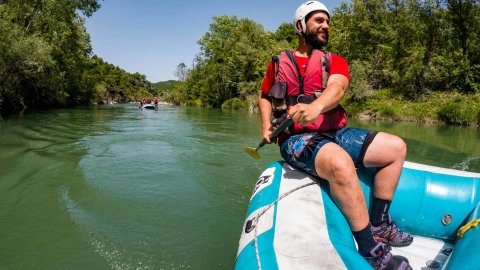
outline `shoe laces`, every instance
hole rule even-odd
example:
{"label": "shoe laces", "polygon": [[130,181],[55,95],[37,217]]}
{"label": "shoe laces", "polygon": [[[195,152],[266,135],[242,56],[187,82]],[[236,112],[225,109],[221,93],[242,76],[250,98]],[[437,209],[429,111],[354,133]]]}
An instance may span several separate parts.
{"label": "shoe laces", "polygon": [[397,236],[400,232],[398,227],[394,221],[390,221],[389,223],[388,221],[381,225],[380,225],[378,230],[376,233],[387,237],[389,240],[393,232]]}
{"label": "shoe laces", "polygon": [[387,265],[383,264],[388,262],[384,262],[386,256],[389,255],[390,250],[391,252],[391,248],[389,245],[381,243],[379,243],[380,247],[378,247],[378,252],[371,255],[375,255],[372,258],[373,265],[377,270],[377,267],[381,267],[378,269],[382,269]]}
{"label": "shoe laces", "polygon": [[389,240],[393,232],[395,235],[399,235],[400,231],[399,233],[399,229],[398,227],[394,221],[393,221],[388,224],[386,224],[386,230],[388,230],[388,238]]}

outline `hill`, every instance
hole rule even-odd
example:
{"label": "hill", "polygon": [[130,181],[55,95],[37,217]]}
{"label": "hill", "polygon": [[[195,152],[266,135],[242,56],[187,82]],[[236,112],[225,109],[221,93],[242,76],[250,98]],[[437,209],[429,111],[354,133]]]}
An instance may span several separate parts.
{"label": "hill", "polygon": [[180,81],[172,80],[166,80],[168,81],[163,81],[151,84],[152,87],[158,95],[160,98],[165,97],[167,93],[171,92],[179,82]]}

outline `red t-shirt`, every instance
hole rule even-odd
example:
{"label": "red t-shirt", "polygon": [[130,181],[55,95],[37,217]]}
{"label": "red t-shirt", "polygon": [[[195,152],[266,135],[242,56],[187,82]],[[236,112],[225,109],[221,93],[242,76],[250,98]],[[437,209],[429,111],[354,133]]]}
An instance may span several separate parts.
{"label": "red t-shirt", "polygon": [[[345,76],[350,80],[349,68],[347,62],[344,58],[334,54],[331,54],[330,75],[337,74],[341,74]],[[271,88],[275,82],[275,71],[273,67],[273,63],[274,62],[270,61],[263,81],[260,88],[266,94],[268,94]],[[301,74],[304,75],[305,71],[305,67],[308,62],[308,57],[297,56],[294,52],[295,59],[300,69]]]}

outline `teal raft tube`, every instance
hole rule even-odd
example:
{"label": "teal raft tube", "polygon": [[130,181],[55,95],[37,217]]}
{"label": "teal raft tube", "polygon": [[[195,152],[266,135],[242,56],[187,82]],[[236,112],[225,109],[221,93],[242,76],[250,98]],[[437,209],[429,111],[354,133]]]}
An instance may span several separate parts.
{"label": "teal raft tube", "polygon": [[[294,168],[285,162],[278,161],[271,164],[263,171],[255,185],[242,231],[235,266],[235,270],[270,269],[356,269],[371,269],[370,265],[357,252],[356,245],[346,220],[330,197],[328,182],[308,175]],[[454,270],[459,269],[480,269],[480,258],[477,254],[480,249],[480,229],[477,225],[480,221],[480,174],[436,167],[409,162],[405,163],[390,211],[393,219],[401,229],[414,235],[414,242],[409,247],[393,248],[393,253],[407,257],[413,269],[431,270],[436,269]],[[368,205],[372,199],[371,187],[375,169],[362,169],[357,171]]]}

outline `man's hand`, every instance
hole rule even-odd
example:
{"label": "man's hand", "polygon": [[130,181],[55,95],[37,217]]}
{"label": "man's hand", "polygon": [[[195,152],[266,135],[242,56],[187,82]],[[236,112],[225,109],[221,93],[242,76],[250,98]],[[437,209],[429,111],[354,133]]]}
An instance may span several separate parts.
{"label": "man's hand", "polygon": [[269,126],[271,127],[262,130],[262,139],[268,144],[275,143],[277,142],[277,138],[271,138],[273,130],[274,130],[272,126]]}
{"label": "man's hand", "polygon": [[349,81],[347,77],[341,74],[334,74],[329,77],[326,88],[319,97],[315,99],[311,104],[305,104],[299,103],[291,107],[288,111],[288,117],[299,124],[305,126],[310,123],[314,122],[319,115],[328,111],[336,107],[340,102],[344,95],[349,83]]}
{"label": "man's hand", "polygon": [[320,113],[321,111],[321,107],[319,106],[314,102],[315,103],[307,104],[299,103],[291,107],[288,111],[288,117],[299,124],[303,126],[305,126],[310,123],[314,122]]}

